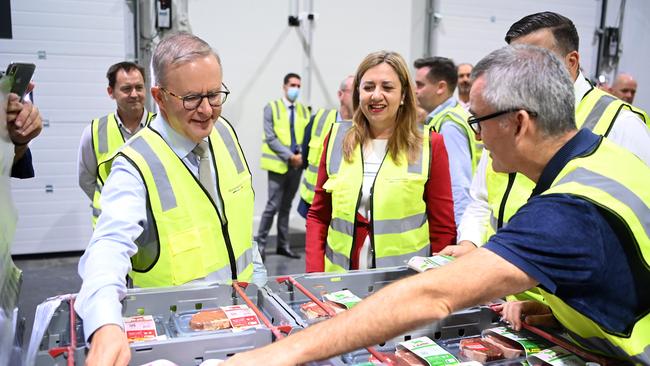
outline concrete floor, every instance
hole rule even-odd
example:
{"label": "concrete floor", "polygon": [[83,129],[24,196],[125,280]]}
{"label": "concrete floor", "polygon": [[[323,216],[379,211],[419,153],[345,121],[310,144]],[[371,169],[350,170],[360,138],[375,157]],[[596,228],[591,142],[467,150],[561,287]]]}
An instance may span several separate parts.
{"label": "concrete floor", "polygon": [[[82,282],[77,273],[77,267],[81,252],[53,254],[45,256],[18,256],[13,258],[15,263],[23,272],[23,281],[19,301],[19,315],[25,318],[25,335],[23,344],[28,344],[32,329],[36,306],[49,297],[57,295],[78,292]],[[266,265],[269,276],[303,273],[305,268],[304,249],[305,238],[304,233],[291,234],[291,248],[302,255],[302,259],[294,259],[275,255],[275,237],[269,237],[267,250]]]}

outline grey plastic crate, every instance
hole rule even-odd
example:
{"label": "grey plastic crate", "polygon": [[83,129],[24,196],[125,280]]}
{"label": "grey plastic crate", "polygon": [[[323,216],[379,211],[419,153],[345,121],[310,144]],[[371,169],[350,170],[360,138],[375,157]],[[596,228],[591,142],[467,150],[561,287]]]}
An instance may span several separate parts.
{"label": "grey plastic crate", "polygon": [[[315,296],[320,298],[326,293],[347,289],[362,299],[367,297],[395,281],[417,273],[405,267],[388,268],[358,271],[351,271],[347,273],[323,273],[291,276]],[[448,340],[480,335],[483,330],[494,327],[499,326],[498,316],[486,306],[479,306],[466,309],[456,312],[446,318],[411,331],[374,347],[381,352],[392,353],[399,342],[425,336],[435,340]],[[288,282],[277,283],[274,277],[267,285],[271,295],[295,318],[297,323],[304,328],[315,322],[306,318],[299,310],[300,305],[311,300],[305,294]],[[369,353],[365,350],[359,350],[341,356],[337,359],[344,364],[353,364],[368,361]],[[276,278],[282,278],[287,276],[280,276]]]}
{"label": "grey plastic crate", "polygon": [[[239,332],[224,331],[195,335],[188,337],[177,331],[173,323],[173,317],[177,314],[186,314],[203,309],[207,309],[230,305],[245,304],[232,287],[224,285],[201,286],[129,290],[123,302],[123,313],[125,317],[145,314],[154,316],[159,332],[168,336],[166,340],[131,343],[131,364],[138,365],[158,359],[167,359],[179,365],[191,365],[200,364],[203,360],[213,358],[225,358],[237,353],[267,345],[273,341],[273,334],[268,328],[249,329]],[[66,361],[62,355],[54,359],[48,353],[48,349],[70,345],[69,303],[65,302],[59,308],[50,322],[47,332],[42,341],[36,362],[36,366],[64,365]],[[245,290],[246,295],[251,299],[274,326],[286,326],[291,329],[299,327],[293,317],[284,310],[266,291],[251,284]],[[81,320],[77,316],[77,344],[75,359],[77,365],[83,365],[86,351]]]}

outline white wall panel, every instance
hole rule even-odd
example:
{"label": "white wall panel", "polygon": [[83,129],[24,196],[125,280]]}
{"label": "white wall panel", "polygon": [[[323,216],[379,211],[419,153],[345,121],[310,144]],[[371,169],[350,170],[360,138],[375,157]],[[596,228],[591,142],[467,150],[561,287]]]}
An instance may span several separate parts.
{"label": "white wall panel", "polygon": [[[287,72],[303,73],[304,62],[302,48],[295,28],[287,27],[289,1],[240,1],[189,0],[189,19],[193,32],[210,43],[221,54],[224,71],[224,81],[232,92],[222,112],[234,125],[252,171],[254,188],[256,193],[255,210],[257,221],[267,199],[267,173],[259,168],[262,133],[263,109],[268,101],[281,97],[282,79]],[[346,75],[354,73],[359,63],[368,53],[383,49],[396,51],[402,54],[410,65],[414,56],[422,53],[422,31],[417,25],[422,24],[424,4],[421,0],[409,2],[397,2],[390,0],[362,0],[356,1],[334,0],[316,0],[313,5],[317,16],[313,39],[314,69],[311,104],[315,107],[335,107],[338,103],[336,91],[340,82]],[[291,226],[304,231],[304,223],[295,210],[298,201],[296,197],[292,211]]]}
{"label": "white wall panel", "polygon": [[458,63],[467,62],[474,64],[491,51],[506,45],[504,37],[509,27],[516,21],[529,14],[544,11],[554,11],[572,19],[578,31],[580,38],[580,44],[581,66],[588,71],[592,69],[592,64],[595,60],[592,52],[594,31],[598,23],[600,2],[595,0],[577,0],[573,1],[553,0],[540,1],[534,0],[522,0],[518,1],[498,0],[481,1],[471,0],[437,0],[436,5],[436,10],[442,17],[441,22],[435,30],[435,36],[433,42],[434,55],[449,57]]}
{"label": "white wall panel", "polygon": [[[632,74],[636,78],[638,85],[637,94],[634,101],[635,105],[647,111],[650,111],[650,72],[648,72],[647,60],[650,59],[650,1],[644,0],[626,0],[626,6],[623,17],[622,36],[620,44],[622,50],[618,67],[618,71]],[[606,26],[617,26],[619,19],[620,0],[610,0],[608,3]]]}
{"label": "white wall panel", "polygon": [[[12,180],[13,195],[19,214],[19,219],[12,254],[82,250],[86,247],[91,233],[91,220],[90,203],[77,184],[77,151],[82,130],[94,118],[114,110],[116,104],[107,96],[105,73],[109,66],[133,54],[132,45],[133,30],[127,26],[132,16],[123,0],[35,1],[11,1],[13,29],[13,40],[0,40],[0,66],[15,61],[34,62],[37,66],[34,78],[36,85],[35,100],[47,125],[40,136],[31,143],[36,178],[26,180]],[[45,57],[39,57],[39,52],[44,52]]]}

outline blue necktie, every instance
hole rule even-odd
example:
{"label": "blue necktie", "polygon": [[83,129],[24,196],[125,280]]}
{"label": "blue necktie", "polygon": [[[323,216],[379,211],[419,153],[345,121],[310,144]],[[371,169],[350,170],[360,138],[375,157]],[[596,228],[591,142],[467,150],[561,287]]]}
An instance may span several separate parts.
{"label": "blue necktie", "polygon": [[294,125],[295,117],[295,108],[294,104],[289,106],[290,112],[290,124],[291,146],[291,150],[294,154],[299,152],[298,151],[298,147],[296,141]]}

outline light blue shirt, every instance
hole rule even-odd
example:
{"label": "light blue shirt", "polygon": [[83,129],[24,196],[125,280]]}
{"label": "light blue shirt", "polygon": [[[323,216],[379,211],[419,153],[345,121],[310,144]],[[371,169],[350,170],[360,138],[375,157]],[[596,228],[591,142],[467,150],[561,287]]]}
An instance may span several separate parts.
{"label": "light blue shirt", "polygon": [[[135,240],[142,235],[148,235],[144,232],[147,227],[146,190],[144,183],[136,168],[123,157],[119,156],[114,160],[110,174],[103,188],[100,200],[102,211],[89,244],[79,263],[78,271],[83,280],[82,286],[75,303],[75,309],[83,320],[84,333],[87,340],[99,327],[108,324],[116,324],[123,327],[123,323],[120,300],[126,296],[126,276],[131,269],[130,259],[138,250]],[[170,127],[160,113],[157,118],[151,122],[151,127],[158,132],[194,175],[198,177],[198,159],[192,151],[196,144]],[[266,281],[266,270],[262,262],[256,242],[253,241],[253,275],[252,282],[261,287]],[[210,283],[209,276],[205,280],[191,281]],[[219,202],[217,206],[221,208],[223,203]],[[215,176],[212,171],[213,181]]]}
{"label": "light blue shirt", "polygon": [[[469,138],[464,130],[455,123],[445,123],[439,132],[442,135],[448,154],[452,193],[454,204],[454,215],[457,227],[460,224],[463,213],[471,200],[469,189],[472,178],[472,161],[469,146]],[[428,117],[433,117],[448,107],[454,107],[457,103],[456,98],[452,96],[433,110]]]}

